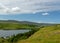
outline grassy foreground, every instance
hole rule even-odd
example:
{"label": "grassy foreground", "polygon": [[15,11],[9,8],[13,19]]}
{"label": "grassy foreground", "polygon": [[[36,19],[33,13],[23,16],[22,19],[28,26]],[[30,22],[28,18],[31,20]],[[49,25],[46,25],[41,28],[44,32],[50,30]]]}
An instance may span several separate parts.
{"label": "grassy foreground", "polygon": [[41,29],[31,36],[27,39],[25,40],[20,40],[16,43],[60,43],[60,25],[57,25],[53,26],[45,27]]}

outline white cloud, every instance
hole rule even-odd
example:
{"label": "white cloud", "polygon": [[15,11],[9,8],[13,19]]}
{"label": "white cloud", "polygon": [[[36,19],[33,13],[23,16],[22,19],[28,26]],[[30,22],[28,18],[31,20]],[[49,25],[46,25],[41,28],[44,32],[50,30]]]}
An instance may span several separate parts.
{"label": "white cloud", "polygon": [[20,12],[20,8],[18,7],[13,7],[15,8],[11,8],[11,12]]}
{"label": "white cloud", "polygon": [[42,13],[43,16],[45,16],[49,15],[49,13]]}
{"label": "white cloud", "polygon": [[9,8],[8,7],[3,5],[4,4],[0,4],[0,16],[2,14],[11,13],[15,13],[20,12],[20,8],[19,7],[15,7]]}
{"label": "white cloud", "polygon": [[46,12],[53,11],[60,10],[60,0],[3,0],[5,1],[1,0],[0,1],[0,3],[3,3],[1,4],[0,5],[0,13],[31,13],[42,12]]}

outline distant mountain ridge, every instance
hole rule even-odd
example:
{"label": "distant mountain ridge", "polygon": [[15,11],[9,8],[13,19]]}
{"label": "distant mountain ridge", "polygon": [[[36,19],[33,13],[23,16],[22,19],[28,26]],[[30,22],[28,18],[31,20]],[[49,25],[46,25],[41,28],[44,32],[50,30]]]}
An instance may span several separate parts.
{"label": "distant mountain ridge", "polygon": [[45,23],[39,23],[27,21],[23,21],[11,20],[0,20],[0,23],[15,23],[26,24],[30,24],[31,25],[32,24],[41,26],[40,25],[46,26],[46,25],[50,26],[48,25],[53,25],[55,24]]}

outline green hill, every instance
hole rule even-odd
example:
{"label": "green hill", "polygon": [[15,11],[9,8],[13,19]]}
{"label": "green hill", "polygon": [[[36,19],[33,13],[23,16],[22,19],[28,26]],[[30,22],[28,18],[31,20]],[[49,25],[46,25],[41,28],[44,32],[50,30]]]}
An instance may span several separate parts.
{"label": "green hill", "polygon": [[54,24],[42,23],[38,23],[26,21],[22,21],[10,20],[0,20],[0,29],[6,30],[10,30],[19,29],[30,29],[35,28],[33,29],[38,28],[43,26],[52,25]]}
{"label": "green hill", "polygon": [[60,25],[57,25],[53,26],[45,27],[41,29],[34,34],[32,36],[25,40],[20,40],[16,43],[60,43]]}

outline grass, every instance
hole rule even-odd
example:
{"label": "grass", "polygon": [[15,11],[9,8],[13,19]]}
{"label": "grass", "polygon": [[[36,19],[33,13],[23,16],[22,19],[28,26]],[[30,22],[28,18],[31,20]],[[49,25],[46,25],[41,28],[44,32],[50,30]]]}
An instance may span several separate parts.
{"label": "grass", "polygon": [[60,43],[60,25],[54,25],[56,26],[51,26],[45,27],[41,29],[31,36],[27,39],[25,40],[20,40],[16,43]]}
{"label": "grass", "polygon": [[23,29],[33,29],[39,26],[36,25],[32,25],[34,24],[29,25],[31,24],[26,24],[14,23],[0,23],[0,30],[12,30]]}

